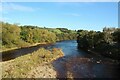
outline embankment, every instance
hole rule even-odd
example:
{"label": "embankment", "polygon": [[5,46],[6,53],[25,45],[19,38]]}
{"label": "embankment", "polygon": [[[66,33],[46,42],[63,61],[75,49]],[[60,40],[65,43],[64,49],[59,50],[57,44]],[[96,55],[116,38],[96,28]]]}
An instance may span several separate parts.
{"label": "embankment", "polygon": [[[38,50],[33,52],[32,54],[28,54],[17,58],[9,61],[1,62],[2,64],[2,78],[27,78],[32,77],[36,74],[32,73],[35,71],[41,66],[41,69],[44,69],[45,67],[46,66],[44,65],[49,66],[51,65],[45,65],[47,64],[48,64],[52,61],[57,59],[58,58],[63,56],[63,54],[61,50],[61,49],[54,48],[52,51],[47,50],[43,48],[42,48]],[[43,78],[44,76],[45,75],[41,76],[43,75],[39,76],[36,77],[40,77]],[[52,70],[51,74],[52,73],[54,73],[56,72]],[[45,70],[43,70],[47,72],[43,72],[46,73],[48,72]],[[56,77],[54,76],[56,75],[52,76],[50,77]],[[53,67],[49,67],[51,68]],[[37,74],[39,75],[41,74]]]}

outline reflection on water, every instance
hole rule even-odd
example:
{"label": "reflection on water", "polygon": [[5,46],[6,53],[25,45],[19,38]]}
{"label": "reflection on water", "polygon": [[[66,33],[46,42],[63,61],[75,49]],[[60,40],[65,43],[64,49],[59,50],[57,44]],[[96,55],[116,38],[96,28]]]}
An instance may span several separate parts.
{"label": "reflection on water", "polygon": [[58,60],[53,61],[52,63],[57,73],[57,77],[60,78],[58,77],[62,78],[61,77],[65,78],[67,76],[67,72],[69,72],[74,76],[72,77],[79,78],[96,78],[94,77],[101,78],[105,78],[120,77],[117,75],[117,71],[119,68],[119,66],[115,64],[113,63],[115,62],[111,62],[107,60],[96,55],[94,55],[81,51],[83,50],[78,50],[77,47],[77,42],[74,40],[68,40],[70,41],[65,41],[57,42],[56,44],[44,45],[40,45],[32,47],[20,49],[18,49],[10,51],[4,52],[2,56],[3,60],[3,61],[7,61],[8,60],[13,59],[22,55],[29,54],[27,53],[32,53],[32,52],[37,50],[42,47],[43,47],[50,50],[53,48],[61,48],[65,56],[57,59]]}
{"label": "reflection on water", "polygon": [[52,46],[47,47],[47,49],[57,48],[61,48],[65,56],[72,56],[70,55],[74,56],[79,55],[80,56],[84,56],[85,54],[86,53],[81,50],[78,50],[77,47],[77,42],[74,40],[66,40],[68,41],[57,42],[57,43],[52,45]]}
{"label": "reflection on water", "polygon": [[3,52],[2,55],[2,61],[5,61],[13,59],[18,57],[24,55],[31,53],[37,50],[42,47],[50,46],[50,44],[47,45],[43,44],[44,45],[39,45],[30,47],[17,49]]}
{"label": "reflection on water", "polygon": [[58,42],[54,44],[44,45],[40,45],[32,47],[26,48],[21,48],[23,49],[19,48],[21,49],[10,50],[12,51],[7,51],[2,53],[2,60],[5,61],[10,60],[23,55],[31,53],[34,51],[38,50],[39,48],[43,47],[47,49],[57,48],[61,48],[64,53],[65,56],[71,55],[74,56],[78,55],[83,56],[84,52],[81,51],[77,49],[77,42],[74,40],[67,40],[69,41],[64,41]]}

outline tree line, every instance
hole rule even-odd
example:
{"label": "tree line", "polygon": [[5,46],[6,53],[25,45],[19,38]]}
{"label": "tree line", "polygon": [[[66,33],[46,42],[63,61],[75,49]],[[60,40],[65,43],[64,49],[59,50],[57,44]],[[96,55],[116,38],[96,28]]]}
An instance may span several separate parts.
{"label": "tree line", "polygon": [[82,49],[86,51],[93,51],[101,54],[107,56],[117,59],[120,59],[120,28],[107,28],[105,27],[102,32],[98,31],[78,30],[78,31],[73,30],[69,30],[66,28],[50,28],[34,26],[27,25],[21,26],[16,25],[18,24],[12,24],[1,22],[0,21],[0,25],[3,25],[1,26],[0,27],[0,37],[2,42],[0,42],[0,46],[1,44],[3,48],[21,47],[28,46],[35,43],[40,43],[44,42],[49,43],[55,43],[56,41],[69,40],[77,40],[79,50],[80,49]]}
{"label": "tree line", "polygon": [[77,31],[78,35],[77,38],[78,48],[81,49],[86,50],[84,51],[89,51],[93,52],[92,51],[103,55],[109,57],[116,59],[120,59],[120,28],[108,28],[104,27],[102,32],[98,31],[93,31],[83,30],[79,30]]}
{"label": "tree line", "polygon": [[0,34],[2,34],[2,41],[1,45],[4,47],[20,47],[25,46],[36,43],[40,43],[44,42],[49,43],[55,43],[56,41],[67,40],[71,40],[76,39],[77,34],[75,33],[78,33],[74,30],[69,30],[66,28],[48,28],[44,27],[44,28],[36,26],[25,25],[23,26],[19,26],[15,24],[12,24],[1,22],[0,23],[2,25],[1,29],[2,27],[2,32]]}

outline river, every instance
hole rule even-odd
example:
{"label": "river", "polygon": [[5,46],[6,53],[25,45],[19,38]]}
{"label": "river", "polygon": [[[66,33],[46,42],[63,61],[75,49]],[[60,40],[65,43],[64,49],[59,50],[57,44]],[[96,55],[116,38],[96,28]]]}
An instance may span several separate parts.
{"label": "river", "polygon": [[31,53],[34,51],[38,50],[39,48],[43,47],[50,50],[50,49],[55,48],[61,48],[65,56],[85,56],[83,55],[88,54],[82,51],[77,49],[77,42],[74,40],[68,40],[66,41],[57,42],[54,44],[44,45],[40,45],[32,47],[19,49],[12,50],[3,52],[2,55],[2,60],[5,61],[13,59],[18,57],[24,55]]}
{"label": "river", "polygon": [[62,49],[62,50],[64,54],[64,56],[84,56],[86,53],[81,50],[78,50],[77,47],[77,41],[75,40],[68,40],[64,41],[58,42],[57,43],[50,46],[46,47],[46,49],[58,48]]}
{"label": "river", "polygon": [[34,51],[38,50],[38,49],[43,47],[50,50],[53,48],[61,48],[64,54],[64,57],[59,58],[51,63],[53,64],[55,70],[57,73],[57,77],[59,78],[64,77],[62,78],[66,77],[67,73],[68,72],[72,73],[72,75],[76,78],[97,78],[95,77],[100,78],[110,78],[119,77],[117,73],[117,72],[119,68],[118,64],[114,63],[114,61],[112,60],[107,59],[98,55],[91,54],[77,49],[77,42],[74,40],[69,40],[65,41],[57,42],[54,44],[44,45],[40,45],[32,47],[27,48],[19,49],[8,51],[2,53],[2,59],[3,61],[7,61],[18,57],[24,55],[31,53]]}

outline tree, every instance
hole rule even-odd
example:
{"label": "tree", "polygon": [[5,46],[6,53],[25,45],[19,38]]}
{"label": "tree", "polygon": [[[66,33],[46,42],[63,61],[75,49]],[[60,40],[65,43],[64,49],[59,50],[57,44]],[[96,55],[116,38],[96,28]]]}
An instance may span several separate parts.
{"label": "tree", "polygon": [[105,28],[107,27],[103,28],[104,38],[104,39],[108,44],[112,44],[113,42],[113,38],[111,34],[114,33],[115,29],[116,28]]}
{"label": "tree", "polygon": [[117,28],[115,32],[111,35],[113,35],[113,40],[118,43],[120,44],[120,28]]}
{"label": "tree", "polygon": [[18,25],[13,25],[6,23],[2,23],[2,42],[3,40],[2,44],[4,45],[17,44],[17,42],[20,38],[20,34],[21,30],[20,27],[16,26]]}

